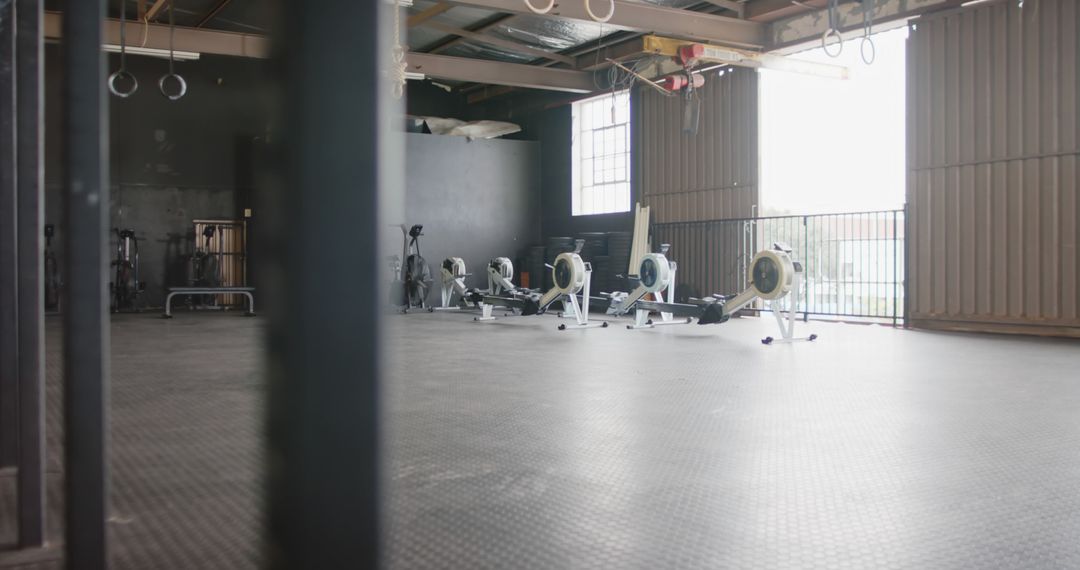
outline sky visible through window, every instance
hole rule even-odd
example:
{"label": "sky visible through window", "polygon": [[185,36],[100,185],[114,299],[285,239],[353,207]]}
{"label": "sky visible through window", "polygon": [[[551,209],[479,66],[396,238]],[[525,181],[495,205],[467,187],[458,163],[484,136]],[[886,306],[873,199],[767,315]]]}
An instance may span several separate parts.
{"label": "sky visible through window", "polygon": [[831,58],[819,48],[791,55],[799,59],[844,65],[852,71],[852,80],[836,80],[795,73],[763,70],[761,74],[761,175],[761,215],[803,214],[868,211],[900,208],[904,205],[906,172],[905,153],[906,47],[907,27],[873,35],[877,59],[868,66],[860,58],[860,37],[846,41],[840,58]]}

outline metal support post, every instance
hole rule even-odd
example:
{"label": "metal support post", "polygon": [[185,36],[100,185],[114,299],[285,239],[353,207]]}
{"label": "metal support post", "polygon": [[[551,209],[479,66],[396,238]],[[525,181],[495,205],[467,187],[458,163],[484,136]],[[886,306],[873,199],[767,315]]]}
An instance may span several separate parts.
{"label": "metal support post", "polygon": [[44,430],[44,347],[43,248],[43,12],[41,0],[15,0],[16,24],[16,114],[17,146],[16,150],[18,291],[17,290],[19,401],[18,503],[19,545],[24,548],[43,547],[45,539]]}
{"label": "metal support post", "polygon": [[17,462],[18,442],[18,413],[17,270],[16,158],[15,119],[15,63],[14,2],[0,3],[0,467],[14,466]]}
{"label": "metal support post", "polygon": [[65,272],[67,283],[64,291],[65,499],[65,554],[68,568],[75,570],[104,570],[107,566],[106,529],[108,490],[107,451],[107,384],[110,346],[107,289],[108,210],[107,157],[108,126],[105,87],[105,60],[101,50],[105,0],[67,0],[63,10],[64,85],[63,90],[64,139]]}
{"label": "metal support post", "polygon": [[390,1],[325,0],[315,11],[309,2],[281,1],[280,27],[273,46],[284,108],[280,109],[281,138],[275,163],[280,165],[279,182],[267,188],[261,240],[262,275],[266,276],[269,323],[266,346],[268,403],[267,425],[266,565],[270,568],[375,568],[379,566],[379,384],[382,361],[381,314],[362,303],[326,303],[327,298],[385,299],[382,277],[360,264],[338,263],[359,251],[378,251],[380,200],[399,187],[403,172],[396,163],[403,152],[401,136],[390,132],[404,114],[400,104],[390,99]]}

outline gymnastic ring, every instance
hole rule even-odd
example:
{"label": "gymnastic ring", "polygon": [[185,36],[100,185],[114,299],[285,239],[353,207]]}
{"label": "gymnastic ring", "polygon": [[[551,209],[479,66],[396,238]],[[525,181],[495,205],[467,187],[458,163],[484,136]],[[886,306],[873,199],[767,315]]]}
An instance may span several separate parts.
{"label": "gymnastic ring", "polygon": [[606,23],[613,17],[615,10],[615,4],[614,0],[608,0],[610,8],[607,14],[602,17],[598,17],[592,10],[590,4],[590,0],[583,0],[584,6],[586,11],[592,20],[602,23]]}
{"label": "gymnastic ring", "polygon": [[[876,48],[872,40],[869,36],[863,36],[860,45],[860,55],[865,64],[870,65],[876,60]],[[867,55],[866,48],[868,44],[870,48],[870,55],[868,59]]]}
{"label": "gymnastic ring", "polygon": [[550,12],[554,8],[556,0],[549,0],[547,6],[541,9],[534,6],[530,0],[523,0],[527,8],[534,13],[542,15]]}
{"label": "gymnastic ring", "polygon": [[[138,82],[135,76],[124,69],[120,69],[109,76],[107,83],[109,90],[112,94],[121,98],[127,98],[138,90]],[[117,79],[125,78],[129,79],[133,83],[129,91],[122,91],[116,86]]]}
{"label": "gymnastic ring", "polygon": [[[186,95],[187,87],[186,81],[179,74],[173,73],[169,73],[162,76],[158,81],[159,89],[164,96],[173,101],[178,100]],[[174,78],[179,86],[179,92],[170,95],[166,90],[165,86],[166,82],[169,78]]]}
{"label": "gymnastic ring", "polygon": [[[843,48],[843,40],[841,35],[838,30],[831,28],[822,34],[822,48],[826,55],[835,58],[841,55]],[[830,36],[835,36],[837,40],[836,45],[838,46],[838,50],[834,53],[829,51],[829,47],[828,40]]]}

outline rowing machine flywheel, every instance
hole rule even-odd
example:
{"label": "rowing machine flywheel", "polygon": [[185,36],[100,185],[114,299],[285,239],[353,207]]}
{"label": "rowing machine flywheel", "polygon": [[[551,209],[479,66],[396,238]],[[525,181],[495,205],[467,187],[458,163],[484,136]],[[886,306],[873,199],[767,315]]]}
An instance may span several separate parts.
{"label": "rowing machine flywheel", "polygon": [[754,257],[750,265],[748,278],[760,298],[772,300],[785,296],[791,290],[795,270],[794,265],[787,253],[777,250],[763,250]]}
{"label": "rowing machine flywheel", "polygon": [[552,272],[554,285],[556,290],[563,294],[575,294],[583,287],[585,278],[585,267],[582,259],[577,253],[565,252],[558,255],[553,266]]}
{"label": "rowing machine flywheel", "polygon": [[466,276],[466,268],[463,259],[459,257],[451,257],[444,260],[443,264],[443,268],[447,270],[454,278],[458,278]]}
{"label": "rowing machine flywheel", "polygon": [[643,256],[638,275],[641,284],[649,293],[656,293],[665,289],[669,284],[671,277],[671,273],[670,264],[663,254],[655,253],[650,253]]}
{"label": "rowing machine flywheel", "polygon": [[499,257],[491,260],[491,267],[495,269],[503,278],[509,279],[513,279],[514,273],[514,269],[513,264],[509,258],[503,257]]}

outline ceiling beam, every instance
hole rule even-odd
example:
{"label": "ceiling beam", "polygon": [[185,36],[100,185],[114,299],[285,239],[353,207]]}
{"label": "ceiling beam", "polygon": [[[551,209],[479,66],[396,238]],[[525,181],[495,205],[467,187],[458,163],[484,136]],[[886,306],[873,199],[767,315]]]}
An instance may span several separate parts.
{"label": "ceiling beam", "polygon": [[420,53],[409,53],[406,58],[409,71],[421,73],[427,76],[469,82],[579,93],[589,93],[597,89],[592,73],[503,62]]}
{"label": "ceiling beam", "polygon": [[169,0],[156,0],[150,7],[146,12],[144,17],[145,21],[152,22],[157,16],[164,7]]}
{"label": "ceiling beam", "polygon": [[827,0],[756,0],[746,5],[745,18],[754,21],[767,22],[790,16],[801,14],[817,8],[822,8],[827,4]]}
{"label": "ceiling beam", "polygon": [[[768,50],[789,51],[812,42],[820,42],[821,35],[828,29],[829,21],[826,10],[817,10],[768,23],[766,34]],[[874,28],[882,30],[897,27],[909,19],[930,12],[957,7],[971,0],[905,0],[888,2],[875,2],[873,16]],[[861,4],[854,2],[838,5],[837,18],[840,32],[862,31],[864,11]]]}
{"label": "ceiling beam", "polygon": [[734,0],[706,0],[707,2],[725,9],[736,13],[738,18],[743,18],[745,10],[745,3]]}
{"label": "ceiling beam", "polygon": [[[578,93],[588,93],[596,90],[593,74],[587,72],[484,60],[419,53],[407,53],[408,70],[443,79]],[[209,54],[261,58],[269,57],[269,39],[265,36],[177,26],[175,30],[175,50]],[[169,45],[169,26],[161,24],[145,24],[128,20],[127,37],[138,37],[145,28],[148,48],[167,49]],[[60,12],[46,12],[44,21],[45,37],[53,41],[62,39],[62,18]],[[105,23],[104,43],[119,44],[121,21],[109,18]]]}
{"label": "ceiling beam", "polygon": [[[269,57],[269,40],[266,36],[178,26],[175,30],[175,50],[221,55],[263,58]],[[145,30],[146,38],[145,48],[169,49],[169,26],[164,24],[145,24],[130,20],[126,22],[127,30],[127,39],[140,38]],[[44,27],[46,39],[59,40],[62,36],[61,13],[49,11],[45,15]],[[117,19],[106,19],[103,42],[118,45],[120,41],[121,22]]]}
{"label": "ceiling beam", "polygon": [[564,63],[571,66],[575,64],[575,59],[570,57],[538,49],[516,42],[477,32],[462,29],[432,21],[422,24],[422,26],[430,29],[499,47],[515,52]]}
{"label": "ceiling beam", "polygon": [[[503,15],[468,30],[475,33],[483,33],[491,29],[500,24],[505,23],[514,18],[514,15]],[[460,37],[456,37],[452,39],[436,46],[428,51],[431,53],[440,53],[445,51],[450,48],[463,42],[464,38]]]}
{"label": "ceiling beam", "polygon": [[411,28],[421,24],[432,18],[441,14],[453,8],[453,6],[445,2],[440,2],[416,14],[409,16],[407,20],[407,27]]}
{"label": "ceiling beam", "polygon": [[[744,47],[757,48],[765,44],[763,24],[705,13],[635,2],[628,0],[613,0],[616,9],[610,21],[603,24],[605,30],[615,30],[650,32],[672,37]],[[531,14],[524,2],[501,0],[452,0],[455,4],[476,7],[501,12]],[[565,1],[560,3],[545,17],[553,17],[590,22],[600,26],[588,16],[583,2]]]}
{"label": "ceiling beam", "polygon": [[231,0],[219,0],[214,6],[201,17],[195,27],[200,29],[212,20],[226,7],[230,4]]}

